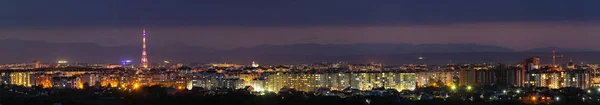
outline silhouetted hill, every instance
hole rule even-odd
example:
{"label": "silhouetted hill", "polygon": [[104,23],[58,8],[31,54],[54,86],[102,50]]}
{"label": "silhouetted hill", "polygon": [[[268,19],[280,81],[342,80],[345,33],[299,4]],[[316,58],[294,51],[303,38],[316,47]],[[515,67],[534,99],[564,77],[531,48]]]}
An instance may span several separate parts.
{"label": "silhouetted hill", "polygon": [[[519,52],[512,49],[497,46],[470,44],[422,44],[418,45],[410,44],[303,44],[281,45],[261,45],[253,47],[229,49],[216,49],[198,46],[193,46],[182,44],[168,44],[166,45],[158,45],[148,46],[149,59],[151,63],[166,60],[173,62],[196,63],[222,62],[239,63],[248,63],[252,61],[269,64],[313,63],[316,62],[334,62],[341,61],[361,63],[368,62],[379,62],[391,64],[410,63],[422,62],[425,63],[442,64],[450,62],[466,63],[483,62],[493,62],[516,63],[527,57],[543,55],[549,55],[551,50],[543,49],[532,49],[531,52]],[[129,59],[138,62],[141,54],[141,49],[139,45],[107,47],[89,43],[53,43],[41,41],[34,41],[10,39],[0,40],[0,63],[5,63],[28,62],[35,60],[40,60],[43,62],[54,62],[57,60],[68,60],[72,62],[105,63],[117,63],[122,60]],[[600,53],[596,52],[561,52],[562,50],[557,50],[561,54],[579,61],[592,62],[600,62]],[[417,60],[418,57],[425,57],[425,60]],[[542,58],[544,61],[549,59]]]}
{"label": "silhouetted hill", "polygon": [[578,49],[568,48],[552,47],[545,47],[543,48],[535,48],[524,51],[525,52],[552,52],[550,51],[554,50],[558,52],[593,52],[597,50],[587,49]]}
{"label": "silhouetted hill", "polygon": [[415,53],[446,53],[469,52],[513,52],[513,49],[496,46],[492,46],[471,44],[423,44],[419,45],[407,44],[327,44],[323,45],[319,44],[294,44],[290,45],[260,45],[255,47],[247,48],[239,48],[230,50],[226,50],[226,52],[235,52],[256,54],[281,55],[311,55],[332,56],[355,55],[371,55],[392,54]]}
{"label": "silhouetted hill", "polygon": [[[53,62],[57,60],[64,60],[94,63],[112,62],[117,63],[122,60],[128,59],[136,61],[139,61],[141,53],[141,47],[137,46],[118,46],[114,47],[100,46],[96,44],[88,43],[53,43],[41,41],[18,40],[14,39],[6,39],[4,40],[0,40],[0,49],[4,49],[0,53],[1,63],[5,63],[26,62],[36,60],[40,60],[46,62]],[[175,59],[186,59],[182,56],[196,56],[194,55],[215,51],[214,49],[210,48],[177,44],[178,45],[153,46],[149,46],[148,51],[151,56],[155,57],[154,60],[158,59],[165,60],[168,58]]]}

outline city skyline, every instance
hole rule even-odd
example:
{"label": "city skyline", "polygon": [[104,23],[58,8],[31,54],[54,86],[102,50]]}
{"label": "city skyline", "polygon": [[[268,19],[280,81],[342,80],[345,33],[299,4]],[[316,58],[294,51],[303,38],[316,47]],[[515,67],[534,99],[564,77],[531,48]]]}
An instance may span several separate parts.
{"label": "city skyline", "polygon": [[0,88],[0,105],[238,105],[480,105],[600,105],[600,27],[600,0],[331,0],[9,0],[0,2]]}

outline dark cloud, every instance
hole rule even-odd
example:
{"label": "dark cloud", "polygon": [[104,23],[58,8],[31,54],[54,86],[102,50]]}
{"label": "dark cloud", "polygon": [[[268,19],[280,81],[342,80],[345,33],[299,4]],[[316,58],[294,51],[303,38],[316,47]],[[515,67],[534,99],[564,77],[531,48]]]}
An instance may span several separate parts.
{"label": "dark cloud", "polygon": [[598,20],[600,16],[599,0],[463,0],[9,0],[0,2],[0,26],[7,27],[40,27],[53,26],[90,27],[107,26],[111,27],[118,26],[204,26],[292,26],[315,25],[394,25],[427,24],[439,24],[473,22],[524,21],[556,21],[575,20],[579,21]]}

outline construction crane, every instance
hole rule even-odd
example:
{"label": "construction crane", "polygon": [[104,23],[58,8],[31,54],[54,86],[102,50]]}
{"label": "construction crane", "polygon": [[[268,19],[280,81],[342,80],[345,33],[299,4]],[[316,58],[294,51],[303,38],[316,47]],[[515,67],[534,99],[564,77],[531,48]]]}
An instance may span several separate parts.
{"label": "construction crane", "polygon": [[556,49],[552,50],[552,55],[541,55],[544,56],[548,56],[552,57],[552,66],[555,67],[557,66],[556,61],[557,58],[564,58],[564,56],[562,55],[556,55],[556,50],[554,50]]}
{"label": "construction crane", "polygon": [[552,57],[553,61],[553,65],[551,66],[556,66],[556,58],[562,58],[565,56],[561,55],[557,56],[556,54],[556,50],[552,50],[552,55],[553,53]]}

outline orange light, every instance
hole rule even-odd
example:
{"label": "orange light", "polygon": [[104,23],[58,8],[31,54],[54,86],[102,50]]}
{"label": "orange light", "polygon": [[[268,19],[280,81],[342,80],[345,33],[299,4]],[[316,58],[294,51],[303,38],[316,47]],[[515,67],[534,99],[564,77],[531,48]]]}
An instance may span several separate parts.
{"label": "orange light", "polygon": [[136,89],[140,86],[136,83],[136,85],[135,83],[133,88]]}

